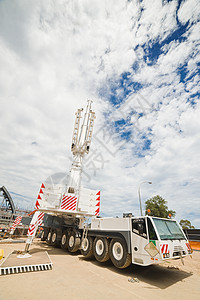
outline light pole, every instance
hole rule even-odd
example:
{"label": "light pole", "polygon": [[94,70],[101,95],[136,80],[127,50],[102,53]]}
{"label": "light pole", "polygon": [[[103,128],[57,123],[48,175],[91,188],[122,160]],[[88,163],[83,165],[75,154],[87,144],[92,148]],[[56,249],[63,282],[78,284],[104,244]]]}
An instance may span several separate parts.
{"label": "light pole", "polygon": [[139,200],[140,208],[141,216],[143,216],[142,212],[142,208],[141,197],[140,189],[141,185],[145,183],[152,184],[152,182],[148,182],[147,181],[140,183],[138,190]]}

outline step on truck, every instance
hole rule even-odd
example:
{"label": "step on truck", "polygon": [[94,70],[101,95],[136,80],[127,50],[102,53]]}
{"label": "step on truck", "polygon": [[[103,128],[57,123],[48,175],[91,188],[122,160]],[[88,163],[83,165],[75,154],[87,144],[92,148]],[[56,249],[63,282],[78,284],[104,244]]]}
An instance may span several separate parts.
{"label": "step on truck", "polygon": [[73,159],[69,174],[66,182],[47,180],[40,187],[35,207],[35,212],[29,227],[25,250],[27,253],[37,231],[38,227],[42,225],[43,229],[41,240],[46,241],[49,245],[58,246],[70,252],[75,252],[80,250],[83,256],[88,257],[94,256],[98,262],[104,262],[110,259],[117,268],[127,268],[131,263],[139,265],[146,266],[170,259],[175,259],[180,258],[181,260],[192,252],[190,245],[185,235],[180,226],[175,220],[158,218],[149,216],[139,217],[135,217],[131,214],[124,214],[122,218],[103,217],[99,217],[100,207],[100,190],[95,190],[87,189],[81,186],[81,175],[83,171],[83,157],[88,154],[90,149],[95,116],[95,112],[91,108],[93,102],[89,100],[83,117],[83,109],[78,109],[76,115],[71,148]]}

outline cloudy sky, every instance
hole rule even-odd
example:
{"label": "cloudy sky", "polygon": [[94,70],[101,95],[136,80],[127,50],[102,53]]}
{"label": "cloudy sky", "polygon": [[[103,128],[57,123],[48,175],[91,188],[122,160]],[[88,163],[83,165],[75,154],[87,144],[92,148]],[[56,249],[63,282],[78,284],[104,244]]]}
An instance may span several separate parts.
{"label": "cloudy sky", "polygon": [[0,0],[0,148],[0,185],[6,186],[17,205],[26,208],[33,207],[41,183],[50,175],[69,171],[71,160],[70,146],[76,110],[86,105],[87,98],[94,100],[93,107],[96,113],[95,127],[91,151],[85,161],[83,184],[87,187],[101,190],[101,216],[121,216],[123,212],[132,212],[139,215],[138,188],[142,182],[153,181],[152,185],[145,183],[141,185],[141,195],[143,203],[147,199],[158,194],[167,199],[169,208],[175,210],[177,219],[186,218],[192,221],[193,226],[200,227],[200,113],[199,92],[199,44],[200,30],[199,17],[200,5],[198,0],[174,1],[156,0],[152,1],[92,0],[36,0],[32,1],[20,0]]}

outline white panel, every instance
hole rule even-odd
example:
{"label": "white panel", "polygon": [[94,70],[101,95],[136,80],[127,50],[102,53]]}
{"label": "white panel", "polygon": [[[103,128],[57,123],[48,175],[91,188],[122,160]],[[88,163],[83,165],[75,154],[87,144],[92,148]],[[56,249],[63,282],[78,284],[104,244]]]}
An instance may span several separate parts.
{"label": "white panel", "polygon": [[96,194],[100,191],[98,190],[93,190],[89,189],[81,188],[80,193],[79,203],[79,207],[78,207],[80,211],[85,211],[89,213],[91,213],[95,215],[95,210],[96,212],[97,206],[96,205],[98,201],[96,199],[99,197]]}
{"label": "white panel", "polygon": [[130,219],[128,218],[92,218],[91,227],[91,229],[111,230],[130,230]]}
{"label": "white panel", "polygon": [[43,194],[41,194],[41,197],[45,199],[44,200],[48,202],[49,205],[55,207],[59,205],[62,192],[63,188],[63,185],[56,184],[52,185],[47,185],[46,183],[45,188],[43,191]]}

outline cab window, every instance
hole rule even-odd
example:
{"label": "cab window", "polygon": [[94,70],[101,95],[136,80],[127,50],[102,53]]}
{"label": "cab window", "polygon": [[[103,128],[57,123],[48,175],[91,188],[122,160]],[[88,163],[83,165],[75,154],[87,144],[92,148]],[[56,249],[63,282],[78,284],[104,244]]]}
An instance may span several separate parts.
{"label": "cab window", "polygon": [[155,230],[151,221],[148,217],[147,219],[148,228],[149,238],[151,240],[158,240]]}
{"label": "cab window", "polygon": [[132,219],[132,232],[138,235],[139,235],[144,238],[147,238],[147,233],[145,220],[144,218],[141,218],[137,219]]}

